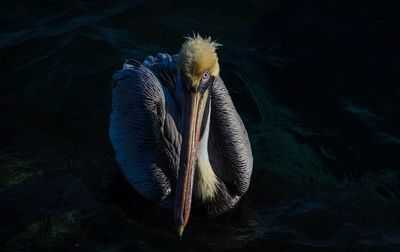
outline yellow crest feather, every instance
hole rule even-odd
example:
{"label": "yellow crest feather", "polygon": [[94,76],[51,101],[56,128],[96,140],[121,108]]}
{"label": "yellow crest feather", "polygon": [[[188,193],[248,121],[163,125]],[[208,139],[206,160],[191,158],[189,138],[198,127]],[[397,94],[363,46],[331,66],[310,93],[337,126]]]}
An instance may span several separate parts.
{"label": "yellow crest feather", "polygon": [[221,45],[211,40],[211,37],[202,37],[198,34],[194,34],[193,37],[188,36],[182,46],[179,53],[179,65],[181,70],[183,74],[195,81],[201,78],[202,73],[206,70],[210,71],[212,76],[219,76],[219,69],[218,58],[216,53],[216,49]]}

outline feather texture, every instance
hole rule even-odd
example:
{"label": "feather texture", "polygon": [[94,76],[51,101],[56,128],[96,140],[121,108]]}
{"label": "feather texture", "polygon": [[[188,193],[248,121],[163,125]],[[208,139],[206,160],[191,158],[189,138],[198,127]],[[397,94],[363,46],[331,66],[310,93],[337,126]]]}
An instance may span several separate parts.
{"label": "feather texture", "polygon": [[[171,192],[171,185],[167,175],[171,168],[165,166],[165,155],[166,147],[163,130],[166,119],[165,102],[163,90],[159,81],[147,67],[140,65],[131,68],[118,71],[114,76],[112,80],[114,87],[112,91],[112,110],[110,118],[110,127],[109,132],[110,138],[116,153],[116,159],[128,181],[137,191],[149,200],[158,201],[165,200]],[[173,147],[168,146],[168,149]]]}

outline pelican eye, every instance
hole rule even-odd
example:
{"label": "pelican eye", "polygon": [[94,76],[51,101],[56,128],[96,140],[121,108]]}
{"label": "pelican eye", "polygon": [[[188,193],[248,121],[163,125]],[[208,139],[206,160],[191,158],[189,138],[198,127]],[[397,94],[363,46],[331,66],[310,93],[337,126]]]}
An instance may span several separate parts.
{"label": "pelican eye", "polygon": [[207,82],[209,80],[210,76],[210,72],[209,71],[205,71],[202,76],[202,82]]}
{"label": "pelican eye", "polygon": [[205,71],[202,75],[201,82],[201,89],[204,91],[208,88],[210,84],[209,82],[211,75],[209,71]]}

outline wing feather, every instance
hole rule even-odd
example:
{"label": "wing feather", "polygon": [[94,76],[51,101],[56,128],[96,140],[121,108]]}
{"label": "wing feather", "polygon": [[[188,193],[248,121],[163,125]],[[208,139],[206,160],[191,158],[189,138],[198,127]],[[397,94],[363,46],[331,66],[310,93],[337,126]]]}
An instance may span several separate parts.
{"label": "wing feather", "polygon": [[232,197],[238,196],[242,196],[248,189],[252,172],[253,160],[251,148],[247,132],[241,119],[221,78],[218,77],[211,88],[211,121],[209,147],[210,162],[218,177],[223,179],[224,183]]}
{"label": "wing feather", "polygon": [[165,147],[164,143],[162,130],[166,116],[165,107],[165,100],[163,90],[159,81],[149,69],[141,64],[134,66],[124,67],[124,69],[117,71],[113,77],[112,104],[112,110],[110,118],[110,126],[109,133],[110,139],[116,153],[116,159],[123,173],[131,185],[142,195],[150,200],[157,201],[161,201],[167,198],[171,191],[170,183],[165,171],[169,168],[165,166],[163,153]]}

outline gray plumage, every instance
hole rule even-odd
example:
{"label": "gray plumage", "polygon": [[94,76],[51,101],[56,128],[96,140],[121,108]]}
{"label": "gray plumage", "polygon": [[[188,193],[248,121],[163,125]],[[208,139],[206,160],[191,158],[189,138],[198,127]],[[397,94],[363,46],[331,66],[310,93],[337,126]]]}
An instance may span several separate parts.
{"label": "gray plumage", "polygon": [[[166,54],[160,54],[155,57],[147,57],[143,64],[128,61],[121,70],[117,71],[113,77],[112,104],[112,111],[110,119],[110,138],[116,153],[116,159],[123,173],[131,186],[147,199],[158,202],[163,206],[169,207],[173,205],[175,188],[178,174],[182,136],[182,90],[177,69],[178,55],[171,57]],[[216,196],[205,201],[195,200],[195,204],[204,204],[210,215],[217,215],[232,208],[246,192],[249,186],[252,170],[253,160],[248,136],[242,121],[237,112],[222,80],[218,75],[210,88],[211,106],[208,145],[208,153],[211,166],[218,180],[218,186]],[[196,189],[193,198],[196,198]]]}

